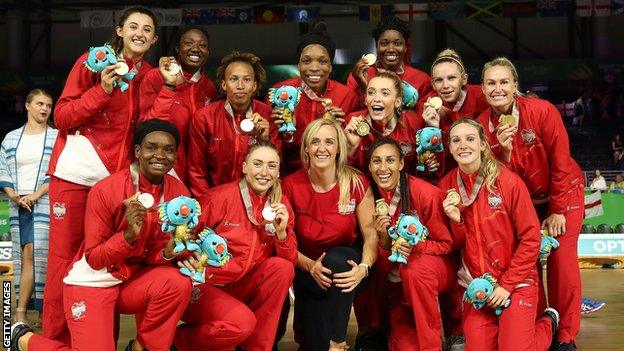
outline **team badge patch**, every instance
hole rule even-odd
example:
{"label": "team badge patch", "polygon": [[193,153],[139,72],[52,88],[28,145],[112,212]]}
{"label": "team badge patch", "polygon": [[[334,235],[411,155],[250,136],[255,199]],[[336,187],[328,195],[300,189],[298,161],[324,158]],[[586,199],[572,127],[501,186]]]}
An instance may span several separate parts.
{"label": "team badge patch", "polygon": [[523,129],[521,133],[522,141],[523,139],[524,143],[529,145],[534,143],[536,137],[534,131],[531,129]]}
{"label": "team badge patch", "polygon": [[52,212],[53,210],[53,215],[57,218],[61,218],[65,215],[66,211],[66,208],[64,203],[55,202],[53,205]]}
{"label": "team badge patch", "polygon": [[497,208],[501,206],[502,202],[502,199],[500,195],[499,194],[491,193],[488,196],[488,202],[489,206],[493,208]]}
{"label": "team badge patch", "polygon": [[83,299],[81,301],[74,303],[71,308],[73,319],[76,320],[80,319],[84,317],[86,313],[86,305]]}

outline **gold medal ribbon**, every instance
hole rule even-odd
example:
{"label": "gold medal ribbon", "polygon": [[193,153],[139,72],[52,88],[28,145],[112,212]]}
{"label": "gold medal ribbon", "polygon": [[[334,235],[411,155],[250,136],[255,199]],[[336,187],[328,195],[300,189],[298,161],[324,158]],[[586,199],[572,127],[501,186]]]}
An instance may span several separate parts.
{"label": "gold medal ribbon", "polygon": [[[130,173],[132,182],[135,188],[135,193],[138,192],[140,193],[139,186],[139,181],[140,173],[138,169],[138,164],[139,163],[135,162],[130,165]],[[163,186],[162,193],[160,198],[159,203],[160,204],[164,203],[164,178],[163,180]]]}
{"label": "gold medal ribbon", "polygon": [[484,179],[480,173],[477,177],[475,183],[472,188],[470,196],[468,196],[463,182],[460,175],[460,171],[458,168],[457,173],[457,180],[459,191],[462,201],[463,206],[468,206],[473,203],[476,198],[479,191],[483,183]]}

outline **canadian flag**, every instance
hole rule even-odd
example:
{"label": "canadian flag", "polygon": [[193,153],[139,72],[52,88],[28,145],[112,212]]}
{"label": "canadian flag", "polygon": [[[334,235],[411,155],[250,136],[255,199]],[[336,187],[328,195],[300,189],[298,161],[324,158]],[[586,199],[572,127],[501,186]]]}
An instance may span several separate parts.
{"label": "canadian flag", "polygon": [[590,218],[600,216],[604,214],[601,198],[601,194],[600,190],[585,196],[584,199],[585,218]]}

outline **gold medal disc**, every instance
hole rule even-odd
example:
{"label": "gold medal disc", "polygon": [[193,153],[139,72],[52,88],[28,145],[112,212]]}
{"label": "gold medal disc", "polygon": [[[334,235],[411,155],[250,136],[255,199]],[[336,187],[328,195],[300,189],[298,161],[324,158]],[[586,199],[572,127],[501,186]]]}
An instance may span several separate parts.
{"label": "gold medal disc", "polygon": [[461,201],[461,198],[458,192],[454,189],[449,189],[447,192],[446,198],[450,200],[452,205],[455,206],[459,205]]}
{"label": "gold medal disc", "polygon": [[363,137],[369,134],[370,132],[370,127],[367,122],[361,121],[357,126],[357,127],[356,131],[359,136]]}
{"label": "gold medal disc", "polygon": [[389,207],[387,203],[382,199],[378,199],[376,202],[376,208],[375,206],[376,213],[381,215],[385,215],[389,213]]}
{"label": "gold medal disc", "polygon": [[506,115],[504,114],[499,117],[499,124],[502,125],[510,125],[512,126],[516,124],[516,118],[512,115]]}
{"label": "gold medal disc", "polygon": [[433,96],[435,97],[431,97],[428,102],[428,105],[437,110],[438,109],[442,107],[443,102],[441,98],[437,96]]}

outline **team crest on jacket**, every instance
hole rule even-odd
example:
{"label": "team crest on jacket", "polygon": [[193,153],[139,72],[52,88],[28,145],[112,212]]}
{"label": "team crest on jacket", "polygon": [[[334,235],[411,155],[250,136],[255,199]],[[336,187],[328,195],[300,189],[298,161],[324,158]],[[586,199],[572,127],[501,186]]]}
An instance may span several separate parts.
{"label": "team crest on jacket", "polygon": [[534,131],[531,129],[523,129],[521,132],[521,136],[524,143],[530,145],[534,142],[536,137]]}
{"label": "team crest on jacket", "polygon": [[84,317],[86,313],[86,305],[84,299],[80,301],[75,303],[74,302],[71,309],[73,318],[75,321]]}
{"label": "team crest on jacket", "polygon": [[53,215],[57,218],[61,218],[65,215],[66,211],[66,208],[64,203],[55,202],[53,205],[52,212],[53,210]]}
{"label": "team crest on jacket", "polygon": [[490,193],[488,196],[488,203],[490,207],[494,208],[498,208],[500,207],[502,203],[502,199],[500,195],[495,193]]}
{"label": "team crest on jacket", "polygon": [[404,156],[408,154],[412,151],[412,147],[408,144],[410,143],[400,143],[400,147],[402,155]]}
{"label": "team crest on jacket", "polygon": [[340,212],[342,215],[351,214],[355,211],[356,207],[356,200],[351,198],[349,204],[344,207]]}

